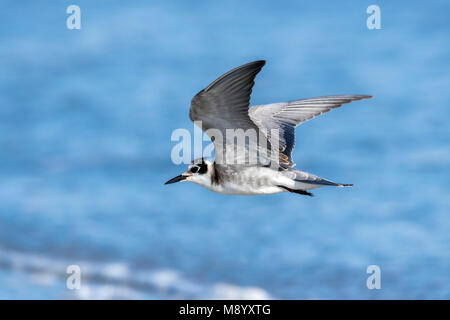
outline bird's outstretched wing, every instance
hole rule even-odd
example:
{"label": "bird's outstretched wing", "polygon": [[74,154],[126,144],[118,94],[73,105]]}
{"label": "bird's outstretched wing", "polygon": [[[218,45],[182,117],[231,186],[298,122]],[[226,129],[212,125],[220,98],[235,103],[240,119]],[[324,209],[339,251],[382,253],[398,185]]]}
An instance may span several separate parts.
{"label": "bird's outstretched wing", "polygon": [[[363,99],[371,98],[373,96],[365,95],[337,95],[333,96],[327,96],[311,98],[287,102],[277,103],[251,107],[248,114],[255,124],[261,129],[272,143],[273,139],[279,138],[278,144],[280,149],[280,167],[289,168],[294,166],[291,155],[295,144],[295,127],[301,123],[311,119],[332,109],[337,108],[346,103]],[[270,129],[279,129],[279,137],[270,137]]]}
{"label": "bird's outstretched wing", "polygon": [[[191,101],[190,118],[194,123],[201,125],[201,129],[203,130],[210,136],[214,143],[216,155],[216,162],[223,162],[232,153],[228,151],[233,150],[233,158],[241,157],[245,157],[244,152],[250,153],[250,156],[254,156],[262,150],[270,149],[270,144],[263,134],[260,134],[260,128],[249,118],[249,103],[255,76],[265,64],[265,60],[260,60],[243,65],[232,70],[221,76],[196,95]],[[246,131],[250,129],[257,137],[252,136],[247,139],[244,147],[238,145],[233,141],[227,139],[228,128],[233,130],[240,129]],[[216,135],[217,132],[223,136],[220,142]]]}

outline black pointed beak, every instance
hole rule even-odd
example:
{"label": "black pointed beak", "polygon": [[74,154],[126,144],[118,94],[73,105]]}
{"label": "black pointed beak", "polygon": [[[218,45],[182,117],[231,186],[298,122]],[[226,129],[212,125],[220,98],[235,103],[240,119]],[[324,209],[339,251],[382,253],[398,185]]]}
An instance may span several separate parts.
{"label": "black pointed beak", "polygon": [[188,176],[180,175],[178,176],[177,176],[169,180],[164,184],[167,184],[165,185],[170,184],[182,181],[186,179],[187,177]]}

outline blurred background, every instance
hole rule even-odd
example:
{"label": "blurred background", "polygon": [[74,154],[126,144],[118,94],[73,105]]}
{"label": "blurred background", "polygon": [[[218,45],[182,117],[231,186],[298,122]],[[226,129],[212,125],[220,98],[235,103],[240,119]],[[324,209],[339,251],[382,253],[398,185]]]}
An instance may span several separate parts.
{"label": "blurred background", "polygon": [[[374,1],[257,2],[237,1],[21,1],[3,0],[0,4],[0,298],[87,299],[257,298],[296,299],[450,299],[450,128],[448,124],[450,96],[449,1],[410,2]],[[252,105],[334,94],[371,94],[375,98],[350,104],[299,126],[294,157],[298,168],[332,180],[356,184],[352,189],[320,188],[312,198],[291,194],[247,197],[218,195],[193,184],[162,185],[166,181],[186,169],[171,162],[171,132],[179,127],[194,131],[188,116],[191,97],[230,68],[258,59],[268,60],[253,89]],[[81,290],[66,289],[66,268],[71,264],[81,266]],[[66,8],[73,3],[81,7],[81,30],[68,30]],[[373,3],[381,7],[381,30],[368,30],[366,8]],[[381,269],[381,290],[367,290],[367,266],[378,265]]]}

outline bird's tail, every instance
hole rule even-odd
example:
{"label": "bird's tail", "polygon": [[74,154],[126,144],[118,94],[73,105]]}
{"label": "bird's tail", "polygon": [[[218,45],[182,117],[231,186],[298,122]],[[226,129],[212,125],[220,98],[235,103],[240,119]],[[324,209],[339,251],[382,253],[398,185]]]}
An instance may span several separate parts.
{"label": "bird's tail", "polygon": [[352,184],[346,184],[334,182],[317,176],[306,172],[295,170],[291,170],[294,171],[296,175],[294,179],[294,181],[301,183],[310,185],[318,187],[323,186],[327,186],[346,187],[350,187],[354,185]]}

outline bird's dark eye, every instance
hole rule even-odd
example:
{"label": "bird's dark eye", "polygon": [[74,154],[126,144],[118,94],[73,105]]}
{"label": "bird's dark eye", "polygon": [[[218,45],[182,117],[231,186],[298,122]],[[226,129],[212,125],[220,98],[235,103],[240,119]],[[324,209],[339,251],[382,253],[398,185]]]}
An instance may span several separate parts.
{"label": "bird's dark eye", "polygon": [[191,173],[197,173],[199,169],[198,167],[192,167],[190,170]]}

